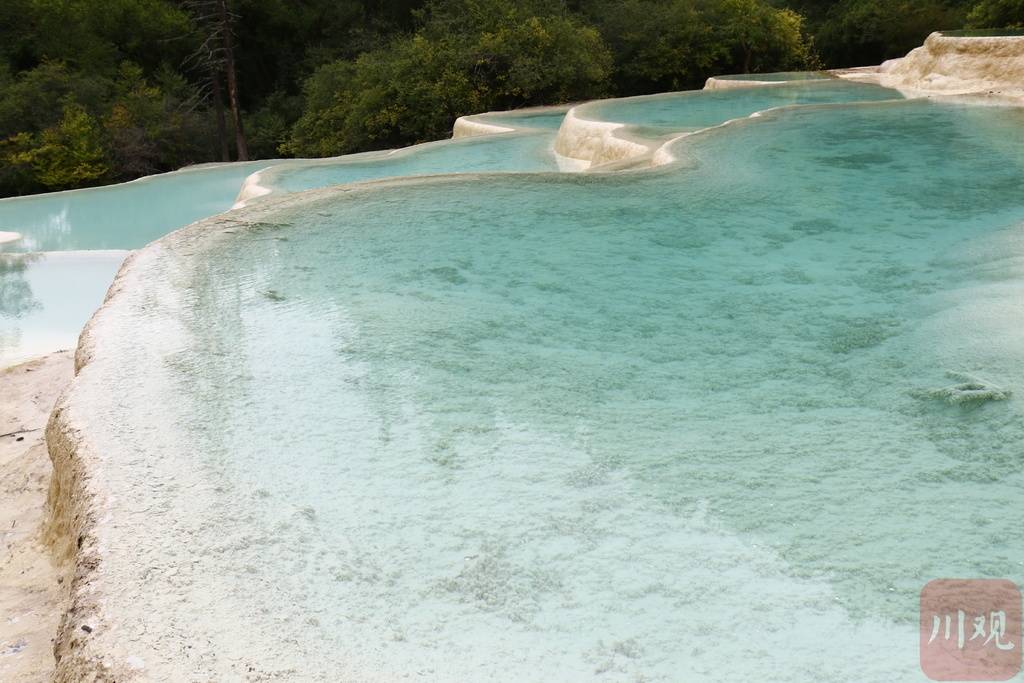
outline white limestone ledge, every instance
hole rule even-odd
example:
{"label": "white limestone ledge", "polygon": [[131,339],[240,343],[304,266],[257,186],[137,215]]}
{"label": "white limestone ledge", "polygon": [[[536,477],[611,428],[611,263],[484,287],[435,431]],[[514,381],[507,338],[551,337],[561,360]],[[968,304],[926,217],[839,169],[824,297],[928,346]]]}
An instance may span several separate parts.
{"label": "white limestone ledge", "polygon": [[889,61],[878,67],[835,71],[835,75],[854,80],[866,81],[897,89],[910,96],[961,95],[980,95],[1005,99],[1017,104],[1024,104],[1024,36],[966,36],[936,32],[929,36],[922,47],[916,48],[903,58]]}
{"label": "white limestone ledge", "polygon": [[[569,110],[570,105],[552,105],[554,106],[531,107],[505,111],[495,111],[458,117],[453,127],[453,139],[505,133],[523,130],[536,130],[530,126],[522,123],[523,118],[532,115],[563,114]],[[509,121],[508,117],[517,117],[517,121]]]}
{"label": "white limestone ledge", "polygon": [[453,139],[514,132],[515,128],[509,127],[501,126],[481,121],[475,116],[465,116],[457,119],[453,127]]}
{"label": "white limestone ledge", "polygon": [[631,139],[624,136],[628,125],[620,123],[590,120],[579,115],[577,106],[568,111],[560,128],[554,144],[555,152],[564,157],[583,162],[589,167],[636,158],[650,154],[655,148],[655,144],[646,144],[637,138]]}
{"label": "white limestone ledge", "polygon": [[233,210],[243,208],[251,201],[260,197],[270,194],[273,190],[261,184],[262,176],[262,172],[256,172],[246,177],[231,209]]}
{"label": "white limestone ledge", "polygon": [[[575,106],[568,110],[554,144],[554,149],[561,159],[574,160],[585,170],[621,170],[625,167],[634,167],[643,163],[656,166],[671,162],[672,156],[666,151],[668,147],[664,138],[652,139],[641,134],[638,128],[624,123],[592,119],[587,116],[588,108],[600,100]],[[714,77],[705,82],[704,90],[720,90],[759,87],[779,87],[793,84],[793,80],[763,80]],[[656,94],[623,99],[649,100],[661,98],[671,94]],[[822,73],[822,80],[826,80],[832,76]],[[668,143],[674,142],[679,137],[673,137]]]}

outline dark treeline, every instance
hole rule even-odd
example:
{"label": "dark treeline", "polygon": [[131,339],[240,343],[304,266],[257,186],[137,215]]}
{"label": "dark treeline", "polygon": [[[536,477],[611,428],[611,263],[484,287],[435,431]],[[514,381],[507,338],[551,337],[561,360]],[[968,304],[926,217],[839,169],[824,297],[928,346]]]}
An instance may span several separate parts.
{"label": "dark treeline", "polygon": [[73,188],[119,181],[199,162],[289,156],[325,156],[404,145],[447,136],[455,117],[472,112],[698,87],[709,75],[874,64],[906,53],[933,30],[968,27],[1024,27],[1024,0],[414,0],[4,0],[0,5],[0,196]]}

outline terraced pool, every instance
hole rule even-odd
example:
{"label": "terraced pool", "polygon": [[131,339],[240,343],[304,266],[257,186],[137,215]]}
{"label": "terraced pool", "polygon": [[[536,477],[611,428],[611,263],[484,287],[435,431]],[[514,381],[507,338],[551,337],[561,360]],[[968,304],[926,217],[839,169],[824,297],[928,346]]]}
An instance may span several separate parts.
{"label": "terraced pool", "polygon": [[773,108],[784,106],[890,100],[903,98],[897,91],[873,85],[849,82],[838,79],[797,81],[781,84],[774,83],[769,87],[754,87],[731,90],[693,91],[600,101],[581,105],[574,110],[579,117],[597,121],[612,121],[655,131],[660,134],[697,130]]}
{"label": "terraced pool", "polygon": [[89,492],[104,500],[104,520],[80,552],[104,559],[88,590],[104,599],[86,655],[143,670],[153,678],[290,676],[311,680],[759,681],[924,681],[918,666],[918,594],[928,580],[949,575],[1024,580],[1024,536],[1015,514],[1022,482],[1024,362],[1024,113],[1019,109],[896,100],[880,89],[810,84],[594,105],[610,121],[689,129],[778,104],[849,103],[784,109],[678,140],[668,151],[680,161],[640,173],[472,175],[387,181],[277,196],[191,227],[138,253],[89,331],[85,364],[56,421],[51,441],[92,469]]}
{"label": "terraced pool", "polygon": [[[281,160],[202,166],[108,187],[0,200],[0,232],[17,232],[21,238],[0,246],[0,363],[4,366],[49,351],[73,347],[83,324],[99,305],[125,254],[192,222],[230,210],[244,187],[248,190],[243,198],[252,201],[267,192],[291,192],[332,185],[391,177],[462,172],[503,171],[558,171],[557,163],[550,149],[555,134],[549,130],[551,114],[534,114],[529,117],[547,122],[533,129],[506,135],[426,144],[404,149],[323,160]],[[91,265],[83,268],[81,259],[54,256],[63,252],[76,252]],[[102,268],[89,253],[103,251]],[[67,297],[59,293],[69,288],[74,291]]]}
{"label": "terraced pool", "polygon": [[108,187],[0,200],[0,231],[17,233],[19,239],[0,245],[0,367],[55,350],[74,347],[81,328],[99,305],[128,249],[137,249],[179,227],[230,209],[245,177],[266,164],[254,163],[203,166]]}
{"label": "terraced pool", "polygon": [[[453,173],[492,172],[531,172],[558,171],[557,163],[550,150],[555,136],[552,132],[523,132],[501,135],[476,137],[457,140],[447,140],[384,153],[373,153],[322,161],[307,160],[281,163],[259,174],[259,184],[273,191],[294,192],[337,185],[385,178],[418,176]],[[519,121],[513,120],[508,125],[515,126]]]}
{"label": "terraced pool", "polygon": [[230,209],[244,179],[269,162],[248,162],[239,164],[201,166],[172,173],[147,177],[133,182],[98,188],[6,199],[0,200],[0,230],[21,233],[21,239],[5,246],[4,251],[21,253],[84,250],[137,249],[177,228]]}
{"label": "terraced pool", "polygon": [[749,74],[726,75],[714,77],[716,80],[754,82],[768,83],[793,82],[834,79],[828,72],[814,71],[808,72],[784,72]]}

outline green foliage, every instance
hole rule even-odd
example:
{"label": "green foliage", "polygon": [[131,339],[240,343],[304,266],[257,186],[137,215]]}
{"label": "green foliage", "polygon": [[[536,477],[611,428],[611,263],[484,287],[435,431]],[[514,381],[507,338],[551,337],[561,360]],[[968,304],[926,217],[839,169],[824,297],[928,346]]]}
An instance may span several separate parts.
{"label": "green foliage", "polygon": [[725,47],[715,38],[714,28],[703,14],[698,4],[689,0],[674,0],[667,2],[652,0],[603,0],[591,7],[591,15],[613,52],[615,65],[613,75],[615,90],[626,95],[661,90],[678,90],[695,84],[726,60]]}
{"label": "green foliage", "polygon": [[161,0],[29,0],[27,16],[23,15],[19,23],[31,40],[32,50],[37,61],[62,61],[89,73],[114,76],[120,63],[128,59],[148,69],[156,68],[164,59],[179,64],[191,50],[185,38],[191,31],[188,15],[174,3]]}
{"label": "green foliage", "polygon": [[1019,29],[1024,28],[1024,0],[981,0],[971,11],[968,17],[968,25],[973,28],[1010,28]]}
{"label": "green foliage", "polygon": [[833,4],[821,18],[815,28],[816,44],[828,66],[854,66],[876,64],[888,59],[900,57],[921,44],[930,33],[937,30],[957,28],[963,25],[965,9],[962,3],[939,0],[844,0]]}
{"label": "green foliage", "polygon": [[506,109],[519,106],[572,101],[602,94],[611,69],[611,57],[597,30],[569,17],[517,17],[513,14],[506,22],[479,36],[463,57],[470,70],[470,76],[476,93],[491,107]]}
{"label": "green foliage", "polygon": [[47,190],[58,190],[97,184],[109,176],[110,166],[99,123],[80,105],[70,100],[63,107],[62,117],[56,125],[46,129],[38,136],[21,133],[9,139],[4,147],[6,164],[22,168],[31,168],[37,181]]}
{"label": "green foliage", "polygon": [[83,186],[101,181],[127,179],[207,160],[212,142],[208,115],[193,106],[199,99],[195,86],[169,67],[161,66],[149,80],[140,66],[130,62],[121,63],[115,78],[88,75],[59,62],[46,62],[14,78],[0,70],[0,83],[4,95],[0,100],[0,156],[6,164],[0,174],[0,190],[7,194]]}
{"label": "green foliage", "polygon": [[301,116],[303,103],[300,96],[290,95],[283,91],[276,91],[270,95],[260,107],[248,117],[249,143],[250,153],[253,158],[274,158],[284,153],[282,147],[288,141],[291,131],[292,123]]}
{"label": "green foliage", "polygon": [[35,142],[32,133],[22,132],[0,140],[0,188],[4,189],[7,194],[26,194],[42,191],[43,187],[36,179],[35,171],[31,163],[31,158],[27,155],[33,147]]}
{"label": "green foliage", "polygon": [[69,69],[63,62],[46,62],[17,76],[0,79],[3,89],[0,99],[0,137],[8,137],[18,132],[38,132],[55,124],[62,116],[62,102],[71,98],[93,112],[97,112],[113,93],[112,80]]}
{"label": "green foliage", "polygon": [[790,10],[778,9],[760,0],[600,0],[588,7],[588,12],[614,53],[614,86],[617,94],[634,94],[681,89],[698,86],[709,76],[720,73],[757,72],[812,68],[816,65],[808,37],[804,34],[802,17]]}
{"label": "green foliage", "polygon": [[391,47],[362,55],[356,62],[335,62],[320,68],[308,82],[306,111],[295,126],[287,151],[300,156],[325,156],[367,149],[387,147],[444,136],[451,121],[458,112],[472,110],[479,101],[474,99],[468,75],[455,64],[458,57],[453,41],[431,41],[421,35],[395,41]]}
{"label": "green foliage", "polygon": [[725,46],[731,58],[730,66],[737,67],[729,70],[747,73],[793,70],[815,66],[809,42],[803,31],[803,17],[792,10],[775,8],[760,0],[725,0],[710,12],[718,38]]}
{"label": "green foliage", "polygon": [[133,177],[168,170],[206,159],[206,149],[212,142],[207,117],[189,109],[189,102],[199,99],[194,87],[169,68],[163,67],[154,76],[155,83],[144,77],[142,68],[132,62],[123,62],[115,87],[115,96],[104,121],[108,143],[120,173]]}
{"label": "green foliage", "polygon": [[347,119],[350,113],[344,104],[353,90],[357,71],[355,63],[346,61],[335,61],[320,67],[305,83],[305,111],[294,125],[289,139],[283,143],[282,153],[289,155],[318,157],[331,155],[334,150],[349,148],[352,144],[346,141]]}
{"label": "green foliage", "polygon": [[596,30],[569,16],[558,14],[534,14],[515,5],[494,0],[459,0],[458,4],[434,5],[424,15],[426,23],[412,36],[396,38],[389,46],[364,54],[354,61],[338,61],[323,66],[308,80],[305,91],[306,109],[284,149],[292,154],[317,156],[393,146],[446,137],[456,117],[477,111],[583,99],[604,94],[612,60]]}

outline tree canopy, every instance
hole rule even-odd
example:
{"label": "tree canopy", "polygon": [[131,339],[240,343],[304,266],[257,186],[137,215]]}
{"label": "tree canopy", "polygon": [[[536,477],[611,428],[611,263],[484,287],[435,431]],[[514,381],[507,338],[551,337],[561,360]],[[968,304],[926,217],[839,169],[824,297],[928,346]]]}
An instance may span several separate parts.
{"label": "tree canopy", "polygon": [[0,10],[0,196],[73,188],[119,181],[195,163],[248,157],[325,156],[398,146],[447,136],[456,117],[473,112],[697,87],[710,75],[874,64],[906,53],[933,30],[965,27],[1024,27],[1024,0],[490,0],[20,0],[4,0]]}

